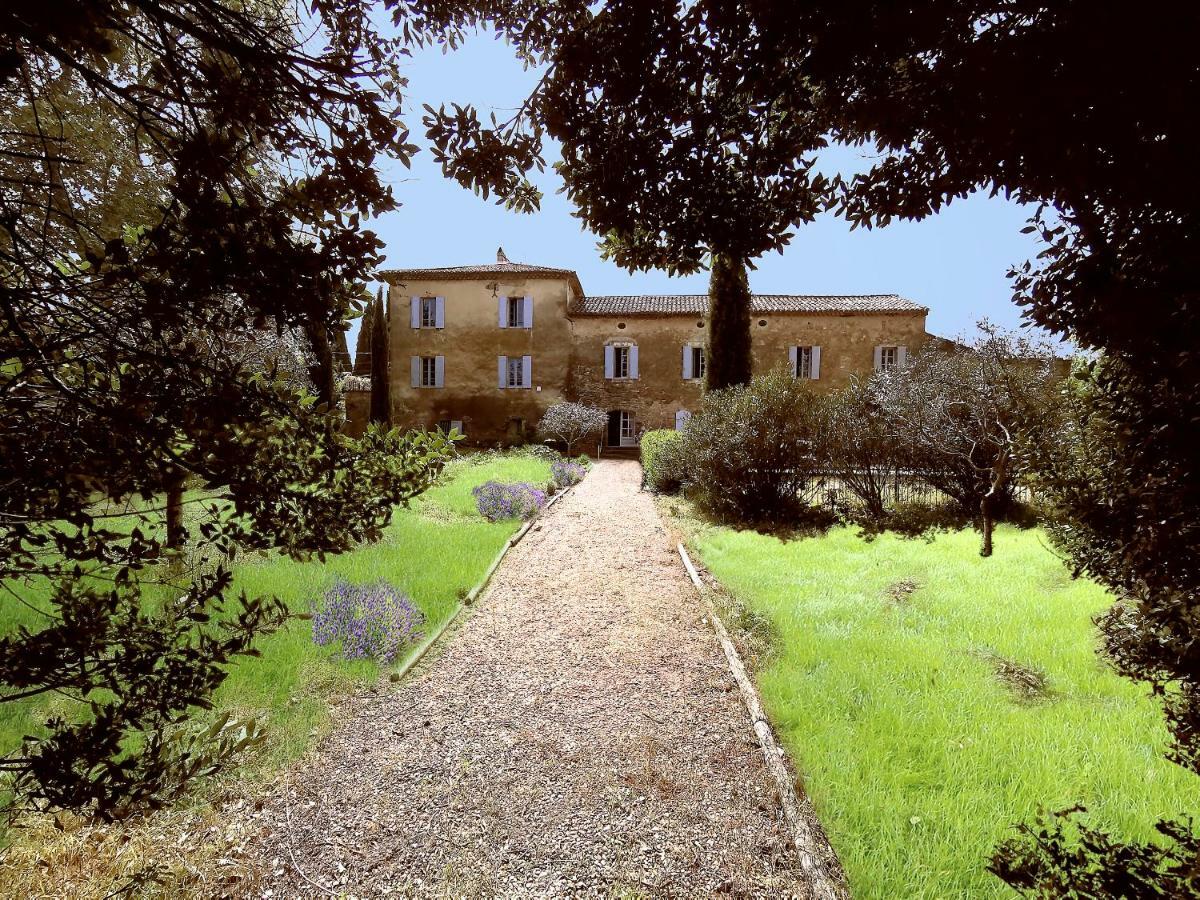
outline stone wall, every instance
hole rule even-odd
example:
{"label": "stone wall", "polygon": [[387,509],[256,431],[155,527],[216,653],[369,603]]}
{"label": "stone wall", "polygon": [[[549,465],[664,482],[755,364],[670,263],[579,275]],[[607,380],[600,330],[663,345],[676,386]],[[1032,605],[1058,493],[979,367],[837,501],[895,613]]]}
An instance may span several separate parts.
{"label": "stone wall", "polygon": [[[683,379],[682,347],[706,341],[706,320],[697,316],[583,316],[572,319],[574,337],[572,363],[580,391],[592,403],[607,409],[627,409],[634,413],[641,429],[674,428],[678,410],[695,411],[700,401],[701,381]],[[875,346],[900,345],[913,352],[925,341],[924,314],[830,314],[812,315],[775,313],[752,318],[752,349],[755,374],[763,374],[778,366],[788,367],[791,346],[821,346],[820,378],[812,384],[817,391],[830,391],[845,386],[854,374],[867,375],[873,370]],[[604,345],[613,342],[632,342],[638,346],[639,378],[635,381],[606,381],[603,376]]]}
{"label": "stone wall", "polygon": [[[519,440],[518,424],[532,440],[536,424],[545,408],[562,400],[571,352],[571,329],[566,314],[572,288],[564,278],[528,278],[516,280],[426,281],[391,286],[390,369],[395,423],[406,426],[433,428],[441,421],[461,421],[468,442],[486,444]],[[500,356],[532,356],[532,385],[527,388],[499,388],[498,361]],[[500,328],[498,312],[500,297],[529,296],[533,298],[532,328]],[[410,314],[411,297],[444,297],[444,328],[411,328]],[[444,387],[412,387],[410,365],[414,355],[444,358]]]}

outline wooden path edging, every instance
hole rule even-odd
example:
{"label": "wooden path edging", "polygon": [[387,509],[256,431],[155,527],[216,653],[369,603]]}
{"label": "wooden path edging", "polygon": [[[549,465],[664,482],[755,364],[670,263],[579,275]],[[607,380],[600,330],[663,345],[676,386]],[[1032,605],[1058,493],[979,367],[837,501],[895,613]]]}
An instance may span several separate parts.
{"label": "wooden path edging", "polygon": [[[828,844],[809,827],[809,819],[817,818],[808,798],[799,796],[787,764],[784,751],[778,744],[768,721],[757,690],[749,676],[737,650],[694,566],[683,543],[678,542],[678,551],[690,579],[707,606],[710,618],[735,680],[740,688],[767,767],[774,779],[792,835],[792,841],[798,854],[801,869],[808,878],[813,897],[823,900],[841,900],[845,895],[825,865],[825,855],[817,850],[819,844]],[[807,816],[801,814],[802,808]]]}
{"label": "wooden path edging", "polygon": [[458,618],[464,609],[473,604],[489,583],[495,572],[507,554],[528,532],[537,520],[543,515],[557,502],[573,489],[574,484],[557,492],[536,517],[525,522],[517,532],[506,541],[489,566],[480,580],[456,607],[447,618],[389,678],[389,682],[399,682],[412,670]]}

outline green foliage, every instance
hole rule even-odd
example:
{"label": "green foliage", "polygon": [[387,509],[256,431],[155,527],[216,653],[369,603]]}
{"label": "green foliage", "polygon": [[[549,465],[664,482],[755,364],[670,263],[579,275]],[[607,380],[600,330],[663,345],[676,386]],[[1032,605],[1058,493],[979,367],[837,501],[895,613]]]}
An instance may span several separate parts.
{"label": "green foliage", "polygon": [[[361,223],[396,206],[374,167],[378,151],[406,160],[413,150],[393,115],[399,99],[398,43],[377,34],[363,4],[317,5],[306,25],[324,36],[312,43],[283,6],[199,0],[184,5],[96,3],[76,17],[28,4],[18,16],[0,11],[0,182],[13,187],[0,197],[4,236],[0,243],[0,396],[0,584],[6,605],[28,603],[39,610],[33,621],[0,637],[0,704],[57,696],[70,703],[23,751],[0,761],[24,801],[118,816],[167,802],[192,778],[222,765],[243,742],[231,732],[194,741],[186,719],[206,707],[231,666],[283,620],[284,607],[274,596],[237,594],[231,585],[232,559],[248,551],[279,552],[299,560],[344,551],[384,529],[394,508],[429,486],[451,449],[441,438],[371,430],[360,442],[344,438],[333,403],[330,334],[355,312],[382,245]],[[169,550],[160,525],[163,508],[136,505],[183,481],[203,485],[206,499],[186,551]],[[135,507],[132,524],[97,511],[101,504]],[[286,356],[262,349],[300,335],[302,352]]]}
{"label": "green foliage", "polygon": [[682,451],[688,494],[704,512],[719,521],[778,527],[797,523],[808,510],[800,496],[820,467],[815,450],[822,423],[822,401],[805,385],[782,369],[753,379],[748,385],[705,394],[700,409],[692,416],[683,432]]}
{"label": "green foliage", "polygon": [[657,493],[668,494],[677,494],[682,485],[683,478],[681,449],[682,445],[682,432],[675,430],[664,429],[648,431],[641,437],[640,446],[644,485]]}
{"label": "green foliage", "polygon": [[734,386],[747,384],[752,376],[750,305],[751,298],[745,262],[721,252],[714,252],[712,256],[709,295],[709,315],[705,385],[707,390],[715,391]]}
{"label": "green foliage", "polygon": [[1022,837],[1004,842],[996,851],[990,869],[1010,886],[1025,894],[1038,897],[1123,898],[1158,897],[1181,898],[1200,896],[1200,870],[1195,863],[1200,856],[1200,835],[1194,831],[1191,822],[1161,821],[1156,825],[1158,841],[1132,845],[1079,819],[1086,809],[1078,806],[1041,817],[1034,826],[1023,824],[1019,828]]}
{"label": "green foliage", "polygon": [[[1143,689],[1096,662],[1093,618],[1111,605],[1112,597],[1090,581],[1072,579],[1037,531],[1018,531],[1002,524],[997,531],[1005,552],[982,561],[972,532],[939,534],[928,543],[885,534],[865,543],[852,528],[835,528],[822,537],[784,542],[748,531],[704,527],[695,537],[700,559],[741,604],[769,620],[773,642],[756,677],[772,724],[804,775],[804,785],[845,869],[855,898],[1008,897],[1012,892],[985,869],[994,847],[1013,836],[1012,823],[1080,800],[1090,808],[1086,822],[1125,843],[1159,838],[1151,823],[1200,803],[1195,778],[1161,757],[1169,739],[1155,704]],[[1046,690],[1032,702],[1005,678],[1016,667],[1046,673]],[[1182,895],[1098,892],[1083,897]],[[1039,896],[1074,896],[1050,891]]]}

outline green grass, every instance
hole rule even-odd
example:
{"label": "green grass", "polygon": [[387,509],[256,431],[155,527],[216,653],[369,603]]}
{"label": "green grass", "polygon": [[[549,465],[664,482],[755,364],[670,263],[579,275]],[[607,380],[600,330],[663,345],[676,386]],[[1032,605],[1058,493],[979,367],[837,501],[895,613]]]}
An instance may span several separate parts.
{"label": "green grass", "polygon": [[[451,614],[462,596],[476,584],[519,522],[489,523],[476,513],[470,490],[487,480],[546,482],[550,475],[548,462],[525,454],[485,454],[455,461],[435,487],[412,503],[410,508],[397,508],[382,541],[321,561],[299,563],[275,556],[242,560],[235,568],[234,593],[244,590],[251,595],[278,595],[294,612],[301,613],[339,576],[356,585],[383,579],[405,590],[424,614],[427,635]],[[215,709],[260,718],[267,726],[268,740],[249,765],[252,770],[270,770],[297,758],[328,726],[330,700],[376,682],[382,671],[375,661],[345,661],[312,643],[310,622],[296,618],[279,631],[257,641],[262,656],[238,659],[214,698]],[[0,753],[15,749],[26,734],[37,734],[49,713],[74,714],[72,700],[33,698],[19,703],[0,704]],[[7,633],[22,623],[34,630],[46,620],[11,599],[0,603],[0,633]],[[44,603],[49,590],[43,583],[22,594],[36,604]]]}
{"label": "green grass", "polygon": [[[970,531],[939,536],[931,543],[886,536],[866,543],[851,529],[836,529],[823,537],[788,542],[748,532],[700,527],[693,541],[704,564],[749,610],[768,619],[773,633],[771,649],[757,678],[770,716],[794,760],[859,898],[967,898],[1013,895],[983,868],[995,844],[1012,835],[1011,824],[1034,818],[1040,805],[1053,810],[1083,801],[1092,821],[1127,839],[1149,839],[1156,819],[1200,808],[1200,781],[1162,758],[1167,736],[1160,711],[1142,687],[1117,676],[1097,657],[1093,617],[1112,602],[1107,593],[1088,581],[1072,581],[1039,532],[1000,528],[991,560],[978,557],[978,535]],[[997,656],[1046,674],[1049,694],[1032,700],[1013,691],[996,675]],[[918,586],[906,599],[894,600],[887,589],[906,578]]]}

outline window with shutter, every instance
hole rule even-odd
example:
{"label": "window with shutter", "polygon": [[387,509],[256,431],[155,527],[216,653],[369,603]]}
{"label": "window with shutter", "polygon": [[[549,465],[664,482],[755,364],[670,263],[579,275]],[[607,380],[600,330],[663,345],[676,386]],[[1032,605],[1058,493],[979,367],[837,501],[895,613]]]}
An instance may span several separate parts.
{"label": "window with shutter", "polygon": [[793,375],[797,378],[807,380],[813,378],[813,347],[809,346],[797,346],[795,349],[794,363],[795,367]]}
{"label": "window with shutter", "polygon": [[420,367],[420,387],[437,387],[437,357],[421,357]]}
{"label": "window with shutter", "polygon": [[894,370],[898,367],[900,354],[898,346],[891,346],[885,345],[878,348],[878,371],[886,373]]}
{"label": "window with shutter", "polygon": [[507,304],[508,318],[507,327],[512,328],[522,328],[526,327],[524,314],[525,308],[524,297],[510,297]]}
{"label": "window with shutter", "polygon": [[420,328],[437,328],[437,298],[433,297],[421,297],[421,313]]}

